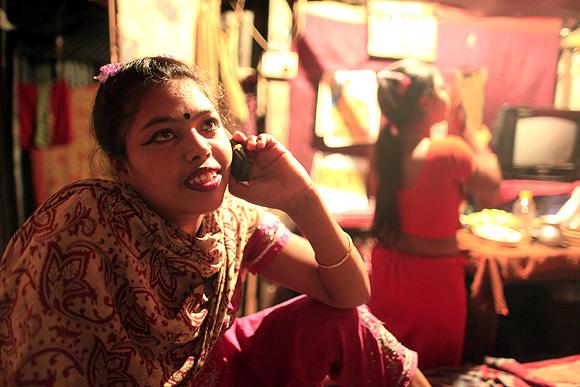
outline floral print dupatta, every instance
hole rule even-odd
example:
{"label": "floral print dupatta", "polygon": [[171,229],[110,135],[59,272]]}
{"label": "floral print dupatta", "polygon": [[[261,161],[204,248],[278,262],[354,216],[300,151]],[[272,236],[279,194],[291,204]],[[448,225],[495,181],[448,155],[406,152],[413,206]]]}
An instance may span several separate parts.
{"label": "floral print dupatta", "polygon": [[236,286],[243,248],[247,240],[254,215],[240,216],[239,210],[225,206],[205,216],[199,236],[192,236],[160,217],[127,186],[105,180],[85,180],[65,187],[38,209],[13,237],[0,263],[0,385],[68,385],[74,382],[90,385],[145,385],[158,384],[173,385],[197,372],[222,331],[230,324],[232,311],[228,309]]}

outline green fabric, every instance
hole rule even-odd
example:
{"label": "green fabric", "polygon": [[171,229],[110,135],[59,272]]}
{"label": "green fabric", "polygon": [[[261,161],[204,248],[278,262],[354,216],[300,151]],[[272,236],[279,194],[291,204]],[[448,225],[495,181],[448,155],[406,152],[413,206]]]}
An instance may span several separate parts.
{"label": "green fabric", "polygon": [[50,145],[51,136],[50,135],[50,129],[52,120],[52,116],[50,106],[50,101],[51,83],[40,83],[39,82],[37,92],[36,128],[34,138],[34,145],[39,148],[43,148]]}

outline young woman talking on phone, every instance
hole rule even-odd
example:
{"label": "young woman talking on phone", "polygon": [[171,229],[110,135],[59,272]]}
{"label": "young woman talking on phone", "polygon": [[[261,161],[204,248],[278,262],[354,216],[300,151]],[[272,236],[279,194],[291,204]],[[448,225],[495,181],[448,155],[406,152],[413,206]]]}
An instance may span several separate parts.
{"label": "young woman talking on phone", "polygon": [[[127,63],[102,66],[93,111],[94,135],[111,168],[111,179],[78,181],[64,188],[46,201],[15,234],[0,263],[0,323],[2,327],[0,354],[0,384],[9,386],[29,384],[76,385],[315,386],[329,377],[344,386],[427,385],[417,366],[416,354],[401,345],[363,305],[369,299],[369,281],[358,250],[329,214],[306,171],[282,145],[269,135],[247,136],[237,131],[232,138],[244,147],[253,163],[250,180],[241,183],[231,176],[232,147],[215,98],[194,68],[169,57],[146,57]],[[236,318],[245,272],[252,271],[305,295],[249,316]],[[299,227],[304,238],[291,233],[266,207],[285,211]]]}

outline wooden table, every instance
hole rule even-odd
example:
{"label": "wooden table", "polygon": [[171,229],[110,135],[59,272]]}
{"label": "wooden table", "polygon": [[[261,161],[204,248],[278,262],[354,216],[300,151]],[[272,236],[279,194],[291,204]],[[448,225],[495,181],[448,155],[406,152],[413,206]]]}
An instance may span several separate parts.
{"label": "wooden table", "polygon": [[580,247],[550,247],[537,242],[519,245],[514,247],[504,247],[477,237],[467,230],[460,230],[457,234],[460,248],[469,259],[468,274],[472,279],[469,290],[468,323],[466,341],[466,353],[480,353],[489,354],[494,348],[496,340],[498,316],[507,316],[509,311],[504,290],[506,286],[513,284],[536,283],[564,283],[570,281],[580,283]]}
{"label": "wooden table", "polygon": [[496,314],[505,315],[509,314],[504,293],[504,285],[521,282],[539,281],[556,281],[571,280],[580,281],[580,247],[550,247],[537,242],[510,247],[500,246],[492,242],[477,237],[467,230],[461,230],[457,233],[460,249],[466,253],[470,262],[468,270],[473,276],[470,292],[471,298],[477,302],[482,308],[494,310]]}

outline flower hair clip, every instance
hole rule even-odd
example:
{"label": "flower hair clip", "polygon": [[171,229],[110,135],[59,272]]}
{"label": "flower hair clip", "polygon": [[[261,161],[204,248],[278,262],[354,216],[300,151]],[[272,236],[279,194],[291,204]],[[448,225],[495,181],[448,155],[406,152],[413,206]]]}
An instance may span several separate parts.
{"label": "flower hair clip", "polygon": [[100,67],[100,73],[96,76],[92,77],[97,81],[102,84],[108,79],[111,77],[115,76],[120,70],[123,64],[119,63],[110,63]]}
{"label": "flower hair clip", "polygon": [[163,53],[156,56],[163,58],[171,59],[175,60],[177,58],[171,54],[165,53]]}
{"label": "flower hair clip", "polygon": [[394,80],[398,81],[397,93],[400,97],[406,94],[412,82],[411,78],[407,75],[403,73],[398,71],[394,71],[385,69],[380,71],[376,76],[380,79],[387,79]]}

